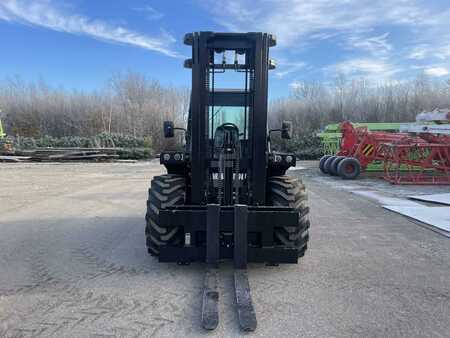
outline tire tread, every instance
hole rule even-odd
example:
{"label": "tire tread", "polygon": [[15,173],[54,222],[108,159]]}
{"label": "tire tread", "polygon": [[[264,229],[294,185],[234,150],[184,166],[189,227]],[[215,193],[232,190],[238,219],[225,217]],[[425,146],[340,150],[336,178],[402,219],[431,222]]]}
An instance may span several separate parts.
{"label": "tire tread", "polygon": [[182,235],[179,228],[174,228],[170,229],[163,227],[159,224],[159,211],[173,205],[183,204],[185,199],[185,178],[179,175],[168,174],[153,177],[148,193],[146,220],[146,226],[145,231],[147,248],[149,253],[154,256],[158,256],[160,251],[160,247],[166,245],[177,245],[183,242]]}
{"label": "tire tread", "polygon": [[269,178],[268,193],[269,204],[279,206],[285,206],[293,208],[297,210],[299,214],[299,221],[298,226],[282,227],[275,229],[275,240],[278,245],[290,247],[296,247],[301,258],[307,249],[307,243],[309,239],[309,230],[310,225],[309,216],[309,208],[307,205],[307,194],[305,186],[300,179],[288,176],[273,176]]}

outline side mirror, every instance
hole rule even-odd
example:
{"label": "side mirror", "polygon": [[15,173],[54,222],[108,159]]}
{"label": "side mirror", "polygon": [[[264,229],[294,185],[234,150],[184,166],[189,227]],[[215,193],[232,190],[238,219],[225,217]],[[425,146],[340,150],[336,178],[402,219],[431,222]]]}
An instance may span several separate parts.
{"label": "side mirror", "polygon": [[164,121],[163,123],[164,137],[166,138],[170,138],[174,137],[174,125],[173,121]]}
{"label": "side mirror", "polygon": [[292,122],[290,121],[284,121],[282,122],[281,137],[284,139],[291,139],[292,137]]}

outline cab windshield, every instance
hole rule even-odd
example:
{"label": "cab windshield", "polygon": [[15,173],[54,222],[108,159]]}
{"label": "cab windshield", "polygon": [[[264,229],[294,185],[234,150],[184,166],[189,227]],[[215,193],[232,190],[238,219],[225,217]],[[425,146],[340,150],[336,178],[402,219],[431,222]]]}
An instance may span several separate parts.
{"label": "cab windshield", "polygon": [[246,120],[248,117],[248,107],[246,112],[245,107],[241,106],[215,106],[210,108],[209,117],[209,125],[213,139],[216,128],[225,123],[230,123],[234,124],[238,127],[239,131],[240,139],[247,138],[247,134],[248,124]]}

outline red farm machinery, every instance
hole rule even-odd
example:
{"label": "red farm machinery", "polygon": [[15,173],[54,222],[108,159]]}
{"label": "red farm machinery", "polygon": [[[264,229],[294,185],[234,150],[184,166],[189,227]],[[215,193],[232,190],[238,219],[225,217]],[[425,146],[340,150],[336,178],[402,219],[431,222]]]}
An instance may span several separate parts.
{"label": "red farm machinery", "polygon": [[429,130],[429,125],[423,125],[418,131],[416,123],[410,133],[407,127],[404,132],[393,133],[377,131],[373,132],[364,127],[355,128],[350,122],[346,121],[340,124],[342,135],[339,151],[334,155],[324,155],[319,162],[319,168],[323,173],[341,177],[345,179],[356,179],[371,163],[378,162],[383,163],[384,172],[383,178],[392,184],[450,184],[450,137],[447,133],[449,129],[443,129],[439,132]]}

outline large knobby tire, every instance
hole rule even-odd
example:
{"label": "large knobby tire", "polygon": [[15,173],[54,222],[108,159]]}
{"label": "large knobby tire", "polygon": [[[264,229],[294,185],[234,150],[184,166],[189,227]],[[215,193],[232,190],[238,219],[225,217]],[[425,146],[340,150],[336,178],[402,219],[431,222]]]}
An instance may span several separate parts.
{"label": "large knobby tire", "polygon": [[184,177],[179,175],[167,174],[168,175],[155,176],[152,180],[147,203],[146,224],[145,235],[146,233],[146,243],[149,254],[155,256],[159,256],[160,247],[165,245],[178,246],[182,246],[184,240],[182,231],[178,228],[173,228],[169,229],[160,225],[159,218],[159,211],[170,206],[184,204],[186,186]]}
{"label": "large knobby tire", "polygon": [[324,165],[327,159],[331,157],[333,155],[325,155],[321,157],[319,163],[319,167],[320,171],[324,174],[327,174],[328,173],[325,169]]}
{"label": "large knobby tire", "polygon": [[361,171],[361,165],[359,161],[355,158],[352,157],[348,157],[344,159],[338,164],[337,169],[339,176],[343,178],[344,179],[354,179],[358,177]]}
{"label": "large knobby tire", "polygon": [[337,168],[339,163],[344,159],[345,159],[345,156],[336,156],[334,160],[331,163],[329,168],[330,172],[330,174],[336,176],[338,175]]}
{"label": "large knobby tire", "polygon": [[334,175],[331,171],[331,165],[333,161],[338,157],[336,156],[330,156],[324,163],[324,171],[328,173],[330,175],[334,176]]}
{"label": "large knobby tire", "polygon": [[288,176],[273,176],[269,178],[269,191],[268,195],[269,205],[289,207],[296,209],[299,214],[299,221],[297,226],[275,228],[275,241],[277,245],[297,248],[299,257],[304,256],[309,238],[309,230],[310,225],[309,216],[309,208],[307,205],[307,194],[305,186],[299,179]]}

